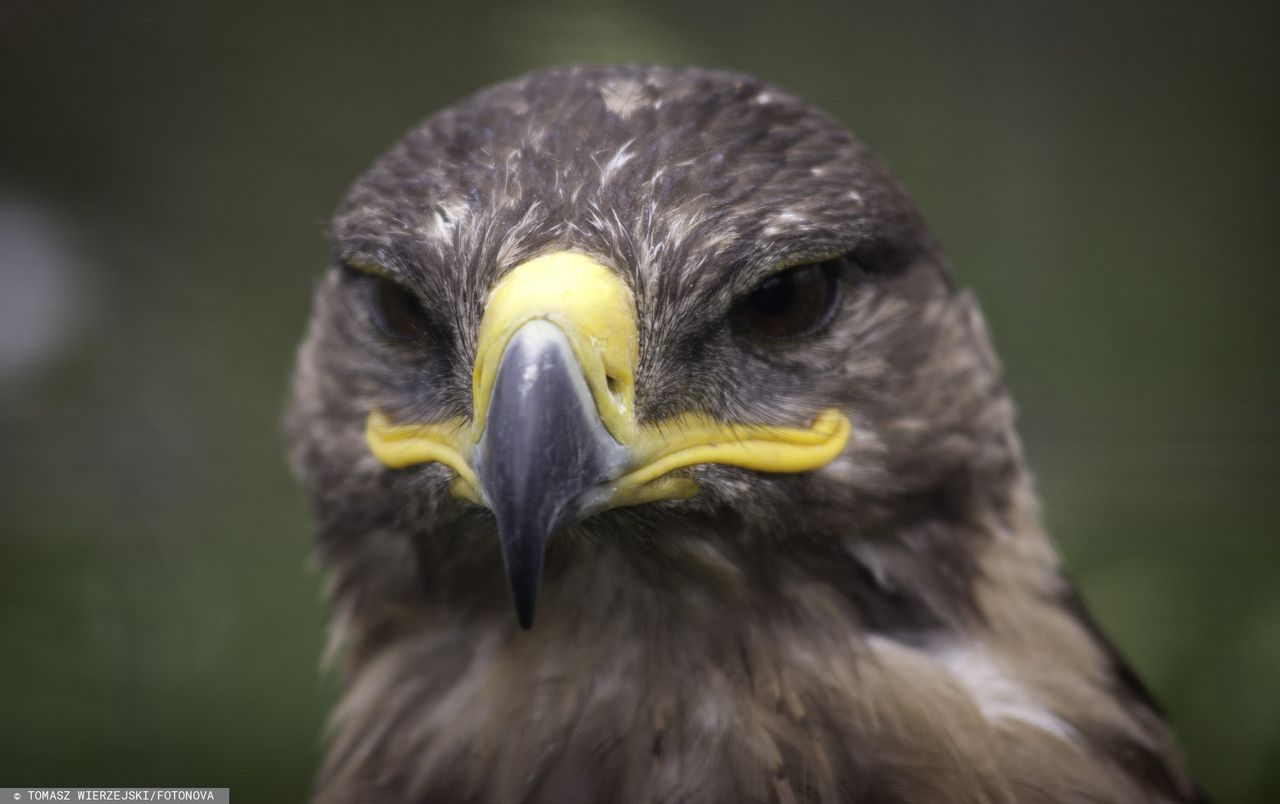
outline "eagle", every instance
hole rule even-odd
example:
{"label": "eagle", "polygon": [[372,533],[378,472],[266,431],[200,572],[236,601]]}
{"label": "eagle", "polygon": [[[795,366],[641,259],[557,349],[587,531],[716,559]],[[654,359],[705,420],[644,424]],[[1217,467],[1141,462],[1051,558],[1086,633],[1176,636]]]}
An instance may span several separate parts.
{"label": "eagle", "polygon": [[646,66],[570,66],[541,71],[485,89],[418,125],[355,182],[331,223],[332,264],[319,282],[286,416],[291,462],[312,507],[329,611],[329,660],[341,680],[314,802],[779,802],[966,802],[1202,802],[1158,704],[1088,613],[1046,534],[1015,428],[1014,408],[975,298],[958,284],[916,205],[876,157],[835,119],[775,85],[728,71]]}

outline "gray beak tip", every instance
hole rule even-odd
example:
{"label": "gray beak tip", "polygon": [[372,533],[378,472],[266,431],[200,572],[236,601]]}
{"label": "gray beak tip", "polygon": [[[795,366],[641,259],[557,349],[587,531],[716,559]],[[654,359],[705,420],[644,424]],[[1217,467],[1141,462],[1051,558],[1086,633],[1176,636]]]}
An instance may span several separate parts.
{"label": "gray beak tip", "polygon": [[518,621],[523,630],[529,630],[533,624],[540,587],[546,537],[527,533],[510,539],[503,538],[503,553],[506,566],[508,585]]}

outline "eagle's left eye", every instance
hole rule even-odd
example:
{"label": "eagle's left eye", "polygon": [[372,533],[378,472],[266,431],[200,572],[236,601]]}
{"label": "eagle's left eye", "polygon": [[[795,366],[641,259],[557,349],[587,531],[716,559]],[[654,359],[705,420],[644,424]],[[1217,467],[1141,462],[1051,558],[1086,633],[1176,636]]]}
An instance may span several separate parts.
{"label": "eagle's left eye", "polygon": [[841,295],[840,272],[841,260],[837,259],[793,267],[766,278],[734,307],[733,319],[750,334],[769,339],[791,339],[814,334],[829,324],[839,305]]}

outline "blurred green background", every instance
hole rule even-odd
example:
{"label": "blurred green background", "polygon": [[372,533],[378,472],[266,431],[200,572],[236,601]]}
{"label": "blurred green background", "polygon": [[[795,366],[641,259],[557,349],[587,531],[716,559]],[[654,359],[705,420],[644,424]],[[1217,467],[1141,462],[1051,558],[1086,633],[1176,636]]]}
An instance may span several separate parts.
{"label": "blurred green background", "polygon": [[412,123],[477,87],[538,66],[575,61],[655,61],[731,67],[765,76],[828,108],[885,157],[923,205],[963,280],[982,298],[1022,411],[1022,428],[1053,531],[1095,611],[1166,704],[1198,778],[1222,802],[1280,801],[1280,531],[1272,507],[1280,487],[1280,326],[1280,51],[1276,16],[1266,5],[1036,2],[649,2],[258,3],[2,1],[0,17],[0,785],[230,785],[236,801],[291,802],[306,797],[332,686],[317,670],[324,629],[319,577],[308,567],[309,523],[282,459],[279,414],[314,280],[326,265],[325,221],[349,181]]}

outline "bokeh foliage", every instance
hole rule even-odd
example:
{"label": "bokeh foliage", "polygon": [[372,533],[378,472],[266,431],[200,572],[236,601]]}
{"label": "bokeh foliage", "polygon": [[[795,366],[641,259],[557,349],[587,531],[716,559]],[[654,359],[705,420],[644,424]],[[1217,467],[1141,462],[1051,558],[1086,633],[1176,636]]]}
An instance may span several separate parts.
{"label": "bokeh foliage", "polygon": [[[280,454],[279,413],[314,279],[326,265],[325,220],[348,182],[410,124],[480,85],[539,66],[574,61],[657,61],[731,67],[765,76],[823,105],[879,150],[924,206],[963,281],[981,297],[1022,410],[1023,432],[1055,536],[1097,614],[1165,702],[1199,778],[1221,801],[1272,802],[1280,793],[1280,530],[1271,506],[1280,487],[1280,388],[1275,311],[1280,285],[1280,62],[1275,14],[1264,4],[985,2],[608,0],[604,2],[196,3],[7,1],[0,8],[0,199],[53,220],[70,254],[56,317],[63,345],[0,383],[0,784],[231,785],[237,801],[295,801],[306,796],[331,687],[316,670],[323,640],[319,577],[307,568],[308,522]],[[0,292],[20,301],[45,279],[31,265],[0,262]]]}

